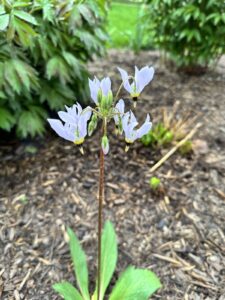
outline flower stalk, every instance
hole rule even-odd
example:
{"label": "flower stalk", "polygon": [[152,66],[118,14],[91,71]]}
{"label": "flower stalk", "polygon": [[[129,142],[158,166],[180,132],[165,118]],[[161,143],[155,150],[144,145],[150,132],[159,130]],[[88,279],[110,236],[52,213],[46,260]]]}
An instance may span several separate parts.
{"label": "flower stalk", "polygon": [[100,155],[99,174],[99,195],[98,218],[98,254],[97,279],[97,300],[100,300],[100,295],[101,277],[101,244],[102,222],[102,212],[103,208],[104,192],[104,154],[102,148],[100,148]]}

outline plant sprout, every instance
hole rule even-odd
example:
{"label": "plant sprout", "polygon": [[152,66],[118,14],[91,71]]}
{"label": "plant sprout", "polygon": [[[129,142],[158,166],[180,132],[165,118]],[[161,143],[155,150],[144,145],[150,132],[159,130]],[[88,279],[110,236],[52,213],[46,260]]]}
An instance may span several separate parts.
{"label": "plant sprout", "polygon": [[[102,300],[113,273],[115,267],[117,255],[117,250],[115,234],[113,227],[108,221],[105,226],[102,234],[102,219],[104,188],[104,166],[105,156],[110,150],[110,145],[108,135],[108,124],[113,120],[118,134],[124,135],[126,144],[125,151],[128,151],[129,147],[136,140],[141,138],[151,130],[152,124],[148,113],[145,122],[140,126],[134,114],[131,110],[126,112],[124,99],[119,99],[120,90],[123,86],[130,94],[132,98],[138,98],[142,90],[152,79],[155,70],[146,66],[139,71],[135,66],[135,76],[131,77],[127,75],[126,71],[118,68],[122,76],[122,83],[114,98],[111,88],[111,81],[109,77],[104,78],[100,80],[95,76],[93,80],[89,79],[90,95],[95,107],[88,106],[83,110],[78,102],[71,107],[66,107],[66,111],[57,112],[61,120],[55,119],[47,119],[53,130],[61,137],[72,142],[79,147],[82,154],[84,153],[82,146],[87,135],[91,136],[97,127],[97,123],[101,120],[100,159],[99,171],[98,218],[98,252],[97,275],[97,285],[92,300]],[[160,287],[160,282],[154,273],[147,270],[128,268],[122,275],[113,290],[109,300],[121,300],[121,293],[123,293],[123,300],[130,299],[145,300]],[[90,300],[88,289],[87,276],[87,269],[85,260],[85,256],[73,232],[69,228],[68,233],[70,240],[70,247],[77,281],[81,294],[73,287],[67,283],[56,285],[54,287],[66,300],[75,299]],[[129,79],[133,77],[133,82],[130,86]]]}

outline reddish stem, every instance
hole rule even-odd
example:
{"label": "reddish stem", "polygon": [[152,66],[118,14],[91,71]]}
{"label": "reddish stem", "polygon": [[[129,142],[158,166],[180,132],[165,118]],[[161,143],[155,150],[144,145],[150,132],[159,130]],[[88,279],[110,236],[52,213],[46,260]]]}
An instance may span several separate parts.
{"label": "reddish stem", "polygon": [[104,154],[102,148],[100,150],[100,166],[99,185],[99,199],[98,218],[98,271],[97,269],[98,273],[97,284],[98,282],[97,289],[97,300],[100,300],[100,295],[101,275],[101,246],[102,222],[102,211],[103,207],[104,189]]}

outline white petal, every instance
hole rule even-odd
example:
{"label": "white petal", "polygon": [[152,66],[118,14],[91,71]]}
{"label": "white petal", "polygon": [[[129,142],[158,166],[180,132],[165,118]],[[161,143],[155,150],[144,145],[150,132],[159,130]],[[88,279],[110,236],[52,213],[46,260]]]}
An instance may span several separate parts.
{"label": "white petal", "polygon": [[132,88],[129,82],[129,78],[128,74],[125,70],[118,67],[117,68],[119,71],[121,75],[123,83],[125,89],[130,93],[132,92]]}
{"label": "white petal", "polygon": [[52,129],[61,137],[67,140],[72,141],[74,140],[70,138],[72,137],[69,137],[61,121],[56,119],[47,119],[47,120],[49,123]]}
{"label": "white petal", "polygon": [[137,138],[140,138],[145,135],[151,130],[152,124],[151,122],[145,122],[137,131]]}
{"label": "white petal", "polygon": [[152,67],[148,68],[150,67],[146,66],[139,71],[138,70],[136,75],[135,73],[135,77],[137,92],[140,93],[141,93],[145,86],[153,79],[154,73],[154,68]]}

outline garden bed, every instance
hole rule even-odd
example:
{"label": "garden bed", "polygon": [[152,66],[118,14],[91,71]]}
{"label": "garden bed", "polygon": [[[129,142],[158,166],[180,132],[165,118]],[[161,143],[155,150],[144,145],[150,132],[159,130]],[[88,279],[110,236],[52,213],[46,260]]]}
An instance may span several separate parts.
{"label": "garden bed", "polygon": [[[149,170],[168,150],[154,151],[138,143],[131,147],[128,153],[124,152],[124,141],[112,134],[110,141],[110,152],[106,159],[106,195],[104,211],[104,219],[110,219],[115,224],[119,245],[119,259],[114,279],[130,264],[140,267],[152,269],[161,279],[163,287],[152,299],[191,299],[195,300],[208,299],[221,300],[225,299],[225,246],[224,241],[225,187],[225,65],[223,59],[216,69],[200,77],[190,77],[167,70],[159,64],[158,53],[144,52],[136,56],[132,52],[111,50],[104,60],[100,59],[89,66],[91,73],[100,76],[108,74],[119,82],[119,76],[115,66],[123,67],[131,71],[134,65],[141,66],[148,64],[155,66],[156,74],[152,83],[145,89],[142,99],[137,106],[137,114],[141,119],[150,111],[153,120],[163,106],[172,107],[176,101],[180,101],[180,113],[199,114],[199,122],[203,124],[194,138],[196,147],[194,153],[186,157],[176,153],[152,175]],[[97,133],[84,144],[85,156],[81,155],[79,151],[72,143],[68,143],[57,137],[49,134],[46,138],[31,143],[37,148],[37,154],[26,153],[28,143],[1,144],[0,184],[0,298],[4,300],[15,299],[30,299],[34,300],[61,299],[52,290],[52,284],[65,278],[74,284],[74,277],[65,234],[65,226],[71,226],[79,237],[87,254],[92,289],[95,281],[97,245],[96,241],[99,137]],[[149,186],[149,178],[153,175],[161,179],[163,188],[160,194],[153,193]]]}

